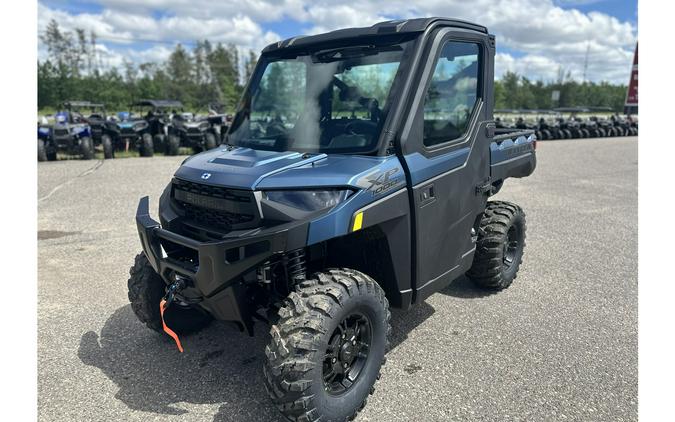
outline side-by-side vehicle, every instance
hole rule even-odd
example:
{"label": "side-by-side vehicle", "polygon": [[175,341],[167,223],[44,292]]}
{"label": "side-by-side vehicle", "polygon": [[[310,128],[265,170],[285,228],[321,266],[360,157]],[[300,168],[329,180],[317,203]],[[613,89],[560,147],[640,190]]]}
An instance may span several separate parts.
{"label": "side-by-side vehicle", "polygon": [[263,369],[267,392],[282,414],[291,421],[349,421],[363,408],[379,377],[391,337],[390,308],[409,309],[465,274],[481,288],[499,290],[509,287],[517,275],[525,244],[525,214],[517,204],[488,200],[508,178],[529,176],[536,167],[536,140],[532,130],[499,131],[493,118],[495,39],[484,26],[452,19],[428,18],[387,22],[280,41],[264,48],[222,146],[185,159],[159,199],[159,221],[150,216],[148,197],[140,199],[136,220],[143,252],[136,257],[128,284],[132,310],[149,328],[171,335],[182,350],[179,336],[199,330],[214,319],[234,322],[251,334],[256,320],[270,325]]}

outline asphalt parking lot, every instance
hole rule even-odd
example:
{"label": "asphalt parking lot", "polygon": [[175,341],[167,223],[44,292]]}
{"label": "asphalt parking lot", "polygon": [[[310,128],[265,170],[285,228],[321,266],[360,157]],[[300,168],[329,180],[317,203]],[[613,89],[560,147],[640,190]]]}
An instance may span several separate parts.
{"label": "asphalt parking lot", "polygon": [[[393,312],[393,347],[375,392],[358,420],[363,421],[565,421],[637,421],[638,368],[637,201],[638,154],[637,137],[539,142],[537,171],[531,178],[508,181],[497,197],[519,203],[527,214],[528,232],[524,263],[512,288],[498,294],[486,294],[462,278],[407,313]],[[184,157],[159,157],[94,161],[67,161],[38,164],[38,395],[39,420],[49,421],[86,421],[90,420],[275,421],[279,419],[264,390],[261,369],[268,329],[256,323],[257,334],[252,339],[226,323],[216,323],[201,333],[183,338],[185,353],[179,355],[170,339],[150,331],[137,321],[128,304],[126,285],[128,270],[140,248],[134,222],[137,200],[150,193],[153,213],[160,193]]]}

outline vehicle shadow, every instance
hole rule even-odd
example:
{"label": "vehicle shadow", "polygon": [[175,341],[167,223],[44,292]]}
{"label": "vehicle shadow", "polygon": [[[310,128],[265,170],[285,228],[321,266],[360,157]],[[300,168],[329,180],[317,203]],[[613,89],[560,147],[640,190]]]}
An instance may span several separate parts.
{"label": "vehicle shadow", "polygon": [[496,290],[491,290],[478,286],[465,276],[461,276],[453,281],[450,285],[440,291],[440,293],[450,296],[465,299],[474,299],[481,298],[495,294]]}
{"label": "vehicle shadow", "polygon": [[434,314],[435,310],[431,305],[426,302],[422,302],[421,304],[415,305],[406,311],[395,309],[391,309],[391,323],[392,329],[390,341],[390,350],[392,350],[408,338],[409,333]]}
{"label": "vehicle shadow", "polygon": [[[86,332],[81,338],[77,356],[83,363],[97,368],[119,388],[114,397],[131,409],[168,415],[181,415],[189,412],[182,403],[219,406],[213,421],[281,421],[278,411],[271,403],[264,388],[261,365],[264,359],[264,349],[268,339],[268,330],[266,325],[259,323],[255,325],[255,337],[250,337],[230,324],[216,322],[200,333],[180,338],[186,353],[179,353],[170,337],[153,333],[139,323],[128,304],[116,310],[107,320],[101,330],[100,335],[92,331]],[[393,310],[392,315],[392,348],[397,346],[408,337],[408,333],[434,313],[433,307],[424,303],[405,312]],[[191,415],[191,419],[197,419],[197,415]]]}
{"label": "vehicle shadow", "polygon": [[83,363],[99,368],[119,389],[115,397],[131,409],[169,415],[178,415],[188,413],[179,403],[220,405],[219,415],[227,415],[217,420],[241,421],[246,420],[272,421],[278,420],[277,411],[269,401],[264,389],[260,365],[264,356],[267,331],[260,323],[256,325],[256,334],[253,338],[226,323],[214,323],[202,332],[181,338],[186,353],[179,353],[170,338],[150,331],[137,320],[128,304],[115,311],[105,323],[99,335],[91,331],[82,336],[78,352],[78,356]]}

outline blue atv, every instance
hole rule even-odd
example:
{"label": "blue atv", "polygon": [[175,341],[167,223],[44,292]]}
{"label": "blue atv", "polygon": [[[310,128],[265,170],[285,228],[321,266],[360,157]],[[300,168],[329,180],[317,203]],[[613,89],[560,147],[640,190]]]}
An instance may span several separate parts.
{"label": "blue atv", "polygon": [[94,145],[91,135],[91,129],[87,121],[79,112],[71,110],[71,103],[64,103],[66,110],[58,112],[55,116],[55,121],[53,124],[43,125],[38,124],[38,161],[51,161],[56,160],[58,151],[69,155],[78,155],[85,160],[89,160],[94,158]]}
{"label": "blue atv", "polygon": [[198,331],[214,319],[234,322],[251,335],[255,320],[268,326],[270,334],[263,364],[264,383],[273,403],[287,419],[295,421],[352,421],[374,390],[391,340],[390,308],[409,309],[464,275],[480,288],[495,291],[509,287],[517,276],[525,245],[525,214],[519,205],[490,199],[508,178],[530,176],[536,165],[534,130],[497,129],[493,116],[495,39],[483,26],[453,19],[429,18],[388,22],[277,42],[264,49],[249,81],[223,145],[185,159],[159,198],[159,222],[150,216],[148,197],[141,198],[135,218],[143,252],[137,255],[128,280],[128,295],[133,312],[147,327],[172,337],[182,352],[180,336]]}

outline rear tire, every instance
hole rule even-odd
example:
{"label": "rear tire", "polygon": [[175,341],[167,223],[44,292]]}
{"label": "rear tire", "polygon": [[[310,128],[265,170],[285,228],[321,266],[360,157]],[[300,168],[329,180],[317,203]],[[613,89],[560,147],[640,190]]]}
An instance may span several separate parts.
{"label": "rear tire", "polygon": [[[151,266],[144,253],[140,253],[135,258],[135,263],[130,269],[130,277],[128,281],[128,296],[133,311],[137,318],[149,328],[163,334],[162,322],[159,308],[159,304],[165,293],[166,284]],[[208,325],[214,319],[209,315],[200,311],[174,302],[164,311],[164,318],[168,327],[178,334],[189,334],[200,330]]]}
{"label": "rear tire", "polygon": [[169,135],[166,147],[166,154],[170,156],[173,156],[178,155],[179,151],[180,143],[180,141],[178,137],[174,135]]}
{"label": "rear tire", "polygon": [[144,157],[152,157],[154,154],[154,148],[152,136],[148,133],[146,133],[142,135],[142,140],[141,155]]}
{"label": "rear tire", "polygon": [[300,283],[285,300],[283,306],[279,311],[279,322],[271,327],[271,340],[265,351],[267,358],[263,367],[265,386],[273,402],[285,417],[294,421],[311,421],[326,420],[339,421],[352,420],[365,405],[368,395],[374,393],[374,385],[384,362],[391,330],[388,302],[380,286],[370,276],[347,268],[317,273],[314,277]]}
{"label": "rear tire", "polygon": [[104,159],[113,159],[114,157],[114,152],[113,147],[112,140],[110,136],[106,134],[104,134],[101,138],[101,142],[103,149],[104,155]]}
{"label": "rear tire", "polygon": [[483,287],[496,290],[502,290],[510,286],[517,275],[518,270],[521,263],[525,245],[526,222],[524,213],[520,207],[508,202],[497,201],[488,203],[480,223],[477,243],[472,265],[466,275],[477,284]]}
{"label": "rear tire", "polygon": [[37,150],[38,156],[38,161],[41,162],[46,161],[48,160],[45,145],[43,140],[42,139],[38,139],[38,147],[37,145],[38,151]]}
{"label": "rear tire", "polygon": [[81,140],[80,146],[82,158],[84,160],[90,160],[94,158],[94,153],[93,142],[91,138],[89,137],[83,137]]}

